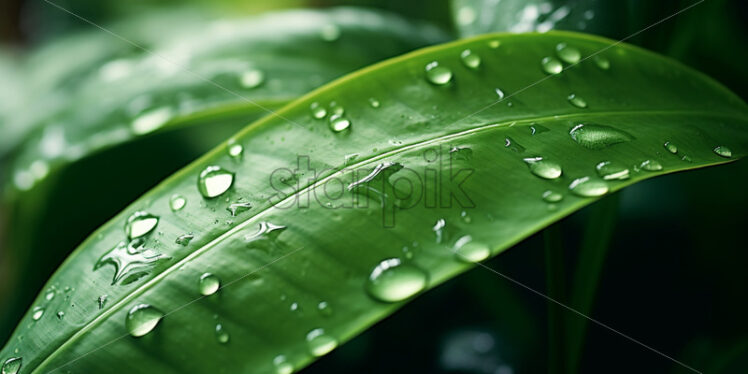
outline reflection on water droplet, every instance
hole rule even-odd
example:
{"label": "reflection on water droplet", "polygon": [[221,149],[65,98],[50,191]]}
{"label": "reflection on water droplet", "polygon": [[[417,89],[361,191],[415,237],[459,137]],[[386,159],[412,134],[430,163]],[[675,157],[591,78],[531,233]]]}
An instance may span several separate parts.
{"label": "reflection on water droplet", "polygon": [[51,290],[45,294],[45,300],[49,301],[53,299],[54,298],[56,294],[55,291]]}
{"label": "reflection on water droplet", "polygon": [[667,151],[673,154],[679,153],[678,152],[678,147],[673,143],[669,141],[667,142],[665,142],[663,146],[664,146]]}
{"label": "reflection on water droplet", "polygon": [[663,167],[658,161],[649,159],[651,160],[646,160],[641,163],[640,165],[641,169],[648,171],[659,171],[663,169]]}
{"label": "reflection on water droplet", "polygon": [[574,106],[580,108],[587,108],[587,104],[585,100],[581,97],[577,95],[572,93],[567,98],[569,102],[570,103]]}
{"label": "reflection on water droplet", "polygon": [[166,124],[173,116],[173,110],[169,107],[163,107],[148,111],[135,118],[131,124],[131,129],[136,135],[140,135],[152,132]]}
{"label": "reflection on water droplet", "polygon": [[460,57],[462,61],[465,66],[471,69],[478,69],[481,63],[481,59],[480,56],[473,52],[469,49],[466,49],[461,52]]}
{"label": "reflection on water droplet", "polygon": [[333,101],[329,103],[329,107],[330,111],[328,112],[332,115],[336,115],[341,116],[345,113],[345,108],[334,101]]}
{"label": "reflection on water droplet", "polygon": [[161,311],[147,304],[138,304],[131,308],[126,317],[125,326],[132,337],[140,337],[146,335],[154,329],[164,315]]}
{"label": "reflection on water droplet", "polygon": [[35,321],[39,320],[42,317],[44,313],[44,309],[43,307],[37,306],[36,308],[35,306],[32,312],[32,319]]}
{"label": "reflection on water droplet", "polygon": [[579,62],[581,58],[581,54],[579,50],[573,47],[569,46],[565,43],[559,43],[556,47],[556,52],[558,57],[563,61],[569,64],[575,64]]}
{"label": "reflection on water droplet", "polygon": [[335,114],[330,117],[329,122],[329,126],[332,131],[338,133],[350,128],[351,122],[346,118],[341,115],[343,114]]}
{"label": "reflection on water droplet", "polygon": [[18,357],[11,357],[4,362],[2,366],[2,374],[18,374],[22,365],[22,358]]}
{"label": "reflection on water droplet", "polygon": [[316,119],[320,119],[324,118],[327,114],[327,110],[317,102],[315,102],[310,105],[310,109],[313,117]]}
{"label": "reflection on water droplet", "polygon": [[732,156],[732,152],[728,147],[724,146],[718,146],[713,149],[714,153],[722,157],[729,158],[733,157]]}
{"label": "reflection on water droplet", "polygon": [[309,350],[311,354],[317,357],[323,356],[331,351],[337,347],[337,340],[329,335],[325,334],[324,329],[318,328],[311,331],[307,334],[306,339]]}
{"label": "reflection on water droplet", "polygon": [[499,100],[503,100],[505,96],[504,92],[499,88],[495,88],[495,91],[499,99]]}
{"label": "reflection on water droplet", "polygon": [[241,85],[245,88],[255,88],[259,86],[263,83],[265,79],[265,75],[261,70],[253,69],[242,73],[240,80]]}
{"label": "reflection on water droplet", "polygon": [[382,261],[373,269],[366,283],[366,289],[370,296],[382,302],[395,302],[407,299],[421,291],[426,287],[428,276],[423,270],[411,264],[402,263],[400,259],[396,258],[391,258]]}
{"label": "reflection on water droplet", "polygon": [[201,294],[206,296],[211,295],[218,291],[220,287],[220,279],[212,273],[203,273],[199,280],[199,289]]}
{"label": "reflection on water droplet", "polygon": [[563,67],[560,61],[552,57],[546,57],[541,60],[541,64],[542,68],[545,73],[553,75],[561,73],[563,71]]}
{"label": "reflection on water droplet", "polygon": [[213,165],[205,168],[200,174],[198,178],[198,189],[202,196],[206,198],[214,198],[223,194],[232,186],[234,179],[234,173],[222,168],[222,167]]}
{"label": "reflection on water droplet", "polygon": [[137,211],[128,218],[125,227],[125,231],[129,239],[133,239],[141,237],[151,232],[157,225],[159,221],[158,217],[147,212],[143,211]]}
{"label": "reflection on water droplet", "polygon": [[482,243],[474,241],[470,236],[463,236],[455,242],[454,250],[455,256],[458,260],[472,263],[479,262],[487,258],[491,252],[488,246]]}
{"label": "reflection on water droplet", "polygon": [[543,200],[549,203],[553,203],[561,201],[563,199],[563,195],[557,192],[551,191],[552,190],[548,190],[544,192],[542,196]]}
{"label": "reflection on water droplet", "polygon": [[65,314],[63,311],[58,311],[56,315],[58,319],[58,320],[62,320],[64,318]]}
{"label": "reflection on water droplet", "polygon": [[175,212],[180,210],[183,209],[186,204],[187,200],[182,195],[178,194],[173,194],[170,199],[169,206],[170,204],[170,209]]}
{"label": "reflection on water droplet", "polygon": [[289,374],[293,373],[293,365],[287,361],[286,357],[282,355],[279,355],[274,358],[273,363],[275,367],[276,374]]}
{"label": "reflection on water droplet", "polygon": [[230,157],[237,160],[241,158],[243,153],[244,148],[241,144],[237,143],[233,139],[228,142],[228,153]]}
{"label": "reflection on water droplet", "polygon": [[629,169],[625,166],[614,162],[608,161],[604,161],[596,164],[596,169],[599,176],[606,180],[624,180],[629,178]]}
{"label": "reflection on water droplet", "polygon": [[531,172],[535,175],[542,178],[547,179],[555,179],[561,176],[562,172],[561,166],[557,163],[543,159],[542,157],[533,157],[531,158],[525,158],[524,160],[529,167]]}
{"label": "reflection on water droplet", "polygon": [[603,181],[598,180],[590,179],[590,177],[582,177],[574,180],[569,186],[570,190],[577,195],[585,197],[594,197],[601,196],[605,194],[609,191],[607,184]]}
{"label": "reflection on water droplet", "polygon": [[191,233],[187,233],[189,234],[184,234],[179,236],[175,239],[175,243],[183,246],[187,246],[189,243],[194,237],[195,236]]}
{"label": "reflection on water droplet", "polygon": [[623,131],[613,128],[609,126],[592,124],[579,124],[570,130],[570,135],[574,141],[583,146],[590,149],[600,149],[608,147],[612,145],[629,141],[633,139],[633,136]]}
{"label": "reflection on water droplet", "polygon": [[427,64],[425,68],[427,80],[433,84],[438,85],[444,85],[450,82],[452,78],[452,72],[449,68],[439,65],[439,63],[435,61]]}
{"label": "reflection on water droplet", "polygon": [[328,317],[332,315],[333,311],[328,302],[324,301],[321,301],[317,306],[317,308],[321,315]]}
{"label": "reflection on water droplet", "polygon": [[595,55],[593,59],[598,68],[602,70],[608,70],[610,67],[610,61],[605,57],[601,55]]}
{"label": "reflection on water droplet", "polygon": [[372,97],[373,98],[369,98],[369,103],[372,108],[378,108],[380,107],[380,103],[377,99]]}
{"label": "reflection on water droplet", "polygon": [[215,328],[215,332],[216,338],[219,343],[224,344],[228,343],[230,337],[228,333],[223,326],[219,323],[220,324],[217,324]]}

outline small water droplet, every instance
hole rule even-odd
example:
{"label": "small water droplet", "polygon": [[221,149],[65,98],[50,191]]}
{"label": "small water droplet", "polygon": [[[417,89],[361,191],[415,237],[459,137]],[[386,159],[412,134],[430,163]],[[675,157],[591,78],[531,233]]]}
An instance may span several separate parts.
{"label": "small water droplet", "polygon": [[577,95],[572,93],[567,98],[569,102],[570,103],[574,106],[582,109],[587,108],[587,104],[585,100],[581,97]]}
{"label": "small water droplet", "polygon": [[333,313],[332,307],[330,307],[329,303],[325,301],[320,301],[322,302],[318,303],[317,308],[321,315],[328,317],[332,315]]}
{"label": "small water droplet", "polygon": [[2,374],[18,374],[22,365],[22,358],[18,357],[11,357],[4,362],[2,366]]}
{"label": "small water droplet", "polygon": [[556,47],[556,53],[559,58],[563,61],[569,64],[575,64],[579,62],[581,58],[581,54],[579,50],[564,43],[559,43]]}
{"label": "small water droplet", "polygon": [[499,100],[503,100],[505,96],[504,92],[499,88],[495,88],[495,91],[499,99]]}
{"label": "small water droplet", "polygon": [[276,374],[289,374],[293,373],[293,365],[287,361],[286,357],[282,355],[279,355],[274,358],[273,363],[275,367]]}
{"label": "small water droplet", "polygon": [[378,108],[380,107],[380,103],[377,99],[372,97],[373,98],[369,98],[369,103],[372,108]]}
{"label": "small water droplet", "polygon": [[732,152],[728,147],[724,146],[718,146],[713,149],[714,153],[722,157],[729,158],[733,157],[732,156]]}
{"label": "small water droplet", "polygon": [[488,246],[482,243],[475,241],[473,241],[471,236],[463,236],[455,242],[454,250],[455,256],[458,260],[472,263],[479,262],[489,257],[491,252]]}
{"label": "small water droplet", "polygon": [[244,148],[241,144],[237,143],[233,139],[228,142],[228,146],[227,150],[230,157],[237,160],[241,158],[243,153]]}
{"label": "small water droplet", "polygon": [[610,67],[610,61],[605,57],[601,55],[597,55],[593,58],[597,67],[601,69],[602,70],[608,70]]}
{"label": "small water droplet", "polygon": [[51,290],[45,294],[45,300],[48,301],[52,300],[55,296],[56,295],[55,291]]}
{"label": "small water droplet", "polygon": [[481,60],[480,56],[469,49],[466,49],[461,52],[460,57],[464,65],[469,68],[474,70],[479,68],[480,64],[481,64]]}
{"label": "small water droplet", "polygon": [[313,117],[316,119],[320,119],[324,118],[327,114],[327,110],[321,105],[317,102],[315,102],[310,105],[310,109]]}
{"label": "small water droplet", "polygon": [[629,169],[625,166],[614,162],[608,161],[604,161],[596,164],[596,169],[599,176],[606,180],[624,180],[629,178],[630,174]]}
{"label": "small water droplet", "polygon": [[132,131],[137,135],[147,134],[161,127],[171,119],[173,115],[173,110],[169,107],[163,107],[148,111],[135,118],[131,124]]}
{"label": "small water droplet", "polygon": [[678,147],[673,143],[669,141],[667,142],[665,142],[663,146],[664,146],[667,151],[673,154],[677,154],[678,152]]}
{"label": "small water droplet", "polygon": [[546,57],[541,60],[541,64],[542,68],[545,73],[553,75],[561,73],[563,71],[563,67],[560,61],[552,57]]}
{"label": "small water droplet", "polygon": [[536,123],[531,126],[530,125],[531,135],[534,135],[550,131],[549,129],[543,126]]}
{"label": "small water droplet", "polygon": [[663,166],[658,161],[649,159],[644,161],[640,164],[641,169],[648,171],[658,171],[663,170]]}
{"label": "small water droplet", "polygon": [[329,122],[329,126],[332,131],[338,133],[350,128],[351,122],[346,118],[341,115],[343,114],[335,114],[330,117]]}
{"label": "small water droplet", "polygon": [[326,334],[324,330],[320,328],[312,330],[307,334],[306,339],[309,350],[311,354],[317,357],[323,356],[331,351],[336,348],[338,343],[336,339]]}
{"label": "small water droplet", "polygon": [[234,173],[222,168],[221,166],[207,166],[200,174],[198,178],[198,189],[204,198],[214,198],[223,194],[232,186],[234,179]]}
{"label": "small water droplet", "polygon": [[170,199],[169,204],[171,210],[175,212],[180,210],[183,209],[187,202],[186,198],[179,194],[173,194]]}
{"label": "small water droplet", "polygon": [[333,101],[329,103],[329,111],[330,115],[335,115],[342,116],[345,112],[345,108],[334,101]]}
{"label": "small water droplet", "polygon": [[404,300],[411,297],[421,291],[426,287],[428,277],[425,271],[411,264],[402,263],[400,259],[396,258],[391,258],[382,261],[373,269],[366,283],[366,290],[372,297],[380,301],[387,302],[395,302]]}
{"label": "small water droplet", "polygon": [[546,160],[541,157],[534,157],[530,158],[524,158],[525,163],[529,166],[531,172],[535,175],[542,178],[547,179],[555,179],[561,176],[562,172],[561,166],[557,163],[552,161]]}
{"label": "small water droplet", "polygon": [[230,337],[228,333],[221,323],[217,324],[215,328],[215,332],[216,338],[219,343],[224,344],[228,343]]}
{"label": "small water droplet", "polygon": [[590,177],[584,177],[575,179],[569,186],[569,189],[574,193],[580,196],[587,197],[594,197],[601,196],[607,193],[609,189],[607,185],[604,181],[591,179]]}
{"label": "small water droplet", "polygon": [[523,153],[526,149],[518,143],[513,139],[510,137],[506,137],[505,139],[504,146],[509,149],[517,153]]}
{"label": "small water droplet", "polygon": [[144,211],[135,211],[126,221],[125,231],[129,239],[133,239],[141,237],[151,232],[157,225],[159,221],[159,217],[156,216]]}
{"label": "small water droplet", "polygon": [[187,246],[189,243],[194,237],[195,236],[191,233],[186,233],[188,234],[183,234],[179,236],[175,239],[175,243],[183,246]]}
{"label": "small water droplet", "polygon": [[323,26],[320,32],[321,38],[325,41],[332,42],[338,40],[341,34],[341,30],[337,25],[333,24],[328,24]]}
{"label": "small water droplet", "polygon": [[570,135],[574,141],[583,146],[590,149],[600,149],[608,147],[612,145],[629,141],[633,139],[633,136],[623,131],[613,128],[609,126],[592,124],[579,124],[570,130]]}
{"label": "small water droplet", "polygon": [[543,200],[549,203],[555,203],[560,201],[563,199],[563,195],[557,192],[551,191],[553,190],[548,190],[544,192],[542,196]]}
{"label": "small water droplet", "polygon": [[36,308],[35,306],[32,312],[32,318],[34,321],[38,321],[43,315],[45,310],[43,307],[37,306]]}
{"label": "small water droplet", "polygon": [[56,315],[58,319],[58,320],[62,320],[64,318],[65,314],[63,311],[58,311]]}
{"label": "small water droplet", "polygon": [[108,295],[102,295],[97,298],[98,307],[100,310],[104,308],[106,304],[108,297]]}
{"label": "small water droplet", "polygon": [[231,216],[236,216],[236,215],[248,210],[252,207],[251,203],[247,202],[236,202],[238,203],[233,203],[228,206],[227,209],[230,212]]}
{"label": "small water droplet", "polygon": [[265,77],[264,73],[260,70],[256,69],[253,69],[242,73],[240,80],[241,85],[245,88],[255,88],[261,85],[264,81]]}
{"label": "small water droplet", "polygon": [[147,304],[138,304],[131,308],[126,317],[125,326],[132,337],[140,337],[146,335],[154,329],[164,315],[161,311]]}
{"label": "small water droplet", "polygon": [[425,68],[427,80],[433,84],[438,85],[445,85],[451,81],[452,77],[452,72],[449,68],[439,65],[438,61],[434,61],[428,64],[427,64]]}
{"label": "small water droplet", "polygon": [[221,283],[218,277],[211,273],[203,273],[199,280],[199,289],[201,294],[206,296],[211,295],[218,291]]}

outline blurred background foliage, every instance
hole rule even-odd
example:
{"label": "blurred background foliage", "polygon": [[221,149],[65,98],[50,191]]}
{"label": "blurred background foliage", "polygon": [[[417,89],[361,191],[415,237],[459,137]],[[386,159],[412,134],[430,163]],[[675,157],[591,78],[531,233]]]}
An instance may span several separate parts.
{"label": "blurred background foliage", "polygon": [[[5,191],[0,211],[0,340],[4,341],[34,295],[69,252],[91,232],[143,192],[233,131],[230,125],[224,132],[206,131],[161,134],[81,159],[28,193],[15,193],[10,185],[12,168],[34,126],[45,127],[47,113],[70,105],[69,98],[94,70],[115,59],[144,53],[43,1],[5,0],[0,5],[0,78],[0,181]],[[704,372],[725,373],[748,372],[748,304],[744,302],[748,259],[745,236],[747,164],[743,162],[668,176],[635,185],[608,199],[618,206],[619,214],[603,266],[591,316]],[[312,365],[305,372],[487,373],[556,372],[549,359],[554,348],[548,316],[567,312],[479,267],[417,299],[387,320]],[[234,0],[146,1],[55,0],[56,4],[97,24],[114,27],[121,34],[150,48],[210,20],[243,17],[286,8],[326,8],[338,5],[374,7],[433,25],[454,38],[488,31],[542,31],[546,27],[594,33],[616,39],[626,38],[697,1],[493,0],[380,0],[304,0],[238,1]],[[665,54],[717,79],[745,99],[748,95],[748,2],[736,0],[710,0],[630,38],[628,42]],[[593,324],[588,327],[580,364],[582,372],[689,372],[683,367]],[[137,151],[162,159],[150,170],[116,191],[98,191],[100,204],[79,204],[80,188],[92,174]],[[542,232],[486,264],[533,288],[546,292],[547,273]],[[565,271],[563,282],[567,291],[576,287],[574,276],[592,205],[550,228],[562,233]],[[194,142],[198,137],[202,144],[182,154],[155,154],[166,142]],[[23,226],[13,220],[20,206],[34,218]],[[11,247],[15,237],[35,248]],[[34,255],[27,263],[17,259],[25,250]],[[567,15],[554,20],[560,9]],[[20,120],[26,126],[9,127]]]}

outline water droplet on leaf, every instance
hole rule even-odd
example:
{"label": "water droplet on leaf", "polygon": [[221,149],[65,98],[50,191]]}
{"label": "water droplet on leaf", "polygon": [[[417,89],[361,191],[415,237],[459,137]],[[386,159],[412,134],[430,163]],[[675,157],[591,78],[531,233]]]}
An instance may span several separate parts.
{"label": "water droplet on leaf", "polygon": [[259,86],[264,82],[265,78],[264,74],[261,70],[253,69],[242,73],[240,80],[241,85],[246,88],[255,88]]}
{"label": "water droplet on leaf", "polygon": [[218,291],[220,287],[220,281],[218,277],[211,273],[204,273],[199,280],[199,289],[201,294],[206,296],[211,295]]}
{"label": "water droplet on leaf", "polygon": [[232,140],[230,141],[229,141],[227,150],[230,157],[237,160],[241,158],[243,153],[244,148],[241,144],[237,143],[233,140]]}
{"label": "water droplet on leaf", "polygon": [[194,237],[194,235],[190,233],[186,234],[183,234],[179,236],[175,239],[175,243],[183,246],[187,246],[189,243]]}
{"label": "water droplet on leaf", "polygon": [[581,97],[577,95],[572,93],[567,98],[569,102],[570,103],[574,106],[582,109],[587,108],[587,104],[585,100]]}
{"label": "water droplet on leaf", "polygon": [[275,367],[276,374],[289,374],[293,373],[293,365],[287,361],[286,357],[282,355],[274,357],[273,363]]}
{"label": "water droplet on leaf", "polygon": [[369,98],[369,103],[372,108],[378,108],[380,107],[380,103],[377,99],[372,97],[373,98]]}
{"label": "water droplet on leaf", "polygon": [[460,57],[462,61],[465,66],[471,69],[478,69],[481,63],[481,59],[480,56],[469,49],[466,49],[461,52]]}
{"label": "water droplet on leaf", "polygon": [[722,157],[729,158],[733,157],[732,156],[732,152],[728,147],[724,146],[718,146],[713,149],[714,153]]}
{"label": "water droplet on leaf", "polygon": [[431,62],[432,63],[427,64],[425,68],[427,80],[433,84],[438,85],[445,85],[451,81],[452,77],[452,72],[449,68],[439,65],[439,63],[435,61]]}
{"label": "water droplet on leaf", "polygon": [[592,124],[580,124],[571,129],[570,135],[574,141],[583,146],[590,149],[600,149],[608,147],[612,145],[629,141],[633,139],[633,136],[623,131],[613,128],[609,126]]}
{"label": "water droplet on leaf", "polygon": [[563,71],[563,67],[560,61],[552,57],[546,57],[541,60],[541,64],[542,68],[545,73],[553,75],[561,73]]}
{"label": "water droplet on leaf", "polygon": [[183,209],[186,204],[187,200],[182,195],[178,194],[173,194],[170,199],[169,203],[170,207],[171,210],[175,212],[180,210]]}
{"label": "water droplet on leaf", "polygon": [[473,263],[481,261],[489,257],[491,252],[489,247],[482,243],[474,241],[470,236],[465,236],[459,239],[458,239],[454,247],[454,252],[457,259],[461,261]]}
{"label": "water droplet on leaf", "polygon": [[350,128],[351,122],[346,118],[341,115],[343,114],[335,114],[330,117],[329,122],[329,126],[332,131],[338,133]]}
{"label": "water droplet on leaf", "polygon": [[313,117],[316,119],[320,119],[324,118],[327,114],[327,110],[317,102],[315,102],[310,105],[310,109]]}
{"label": "water droplet on leaf", "polygon": [[236,202],[238,203],[233,203],[228,206],[227,209],[230,212],[231,216],[236,216],[236,215],[248,210],[252,207],[251,203],[247,202]]}
{"label": "water droplet on leaf", "polygon": [[43,307],[37,306],[36,308],[35,306],[32,312],[32,318],[34,321],[38,321],[43,315],[45,310]]}
{"label": "water droplet on leaf", "polygon": [[535,175],[542,178],[547,179],[555,179],[561,176],[562,172],[561,166],[557,163],[543,159],[542,157],[533,157],[531,158],[525,158],[524,160],[529,167],[531,172]]}
{"label": "water droplet on leaf", "polygon": [[673,154],[679,153],[678,152],[678,147],[673,143],[669,141],[667,142],[665,142],[663,146],[664,146],[667,151]]}
{"label": "water droplet on leaf", "polygon": [[426,287],[428,277],[425,271],[411,264],[402,263],[400,259],[395,258],[391,258],[382,261],[373,269],[366,283],[366,290],[372,297],[380,301],[387,302],[395,302],[404,300],[409,298],[421,291]]}
{"label": "water droplet on leaf", "polygon": [[219,343],[224,344],[228,343],[230,337],[228,333],[223,326],[220,323],[216,325],[215,330],[216,338]]}
{"label": "water droplet on leaf", "polygon": [[336,339],[326,334],[323,329],[318,328],[309,332],[306,337],[308,347],[311,354],[317,357],[323,356],[331,351],[336,348],[338,343]]}
{"label": "water droplet on leaf", "polygon": [[605,57],[600,55],[596,55],[593,59],[598,68],[602,70],[608,70],[610,67],[610,61]]}
{"label": "water droplet on leaf", "polygon": [[4,362],[2,366],[2,374],[18,374],[22,365],[22,358],[18,357],[11,357]]}
{"label": "water droplet on leaf", "polygon": [[581,54],[579,50],[564,43],[559,43],[556,47],[556,52],[558,57],[563,61],[569,64],[575,64],[579,62],[581,58]]}
{"label": "water droplet on leaf", "polygon": [[570,190],[577,195],[584,197],[594,197],[601,196],[607,193],[609,189],[607,185],[604,181],[598,180],[590,179],[590,177],[582,177],[574,180],[569,186]]}
{"label": "water droplet on leaf", "polygon": [[629,169],[623,165],[613,162],[609,161],[605,161],[597,164],[596,169],[599,176],[606,180],[624,180],[629,178]]}
{"label": "water droplet on leaf", "polygon": [[663,169],[663,166],[658,161],[654,160],[644,160],[640,165],[641,169],[648,171],[659,171]]}
{"label": "water droplet on leaf", "polygon": [[137,211],[128,217],[126,224],[125,231],[129,239],[133,239],[141,237],[151,232],[157,225],[159,221],[159,217],[156,216],[144,211]]}
{"label": "water droplet on leaf", "polygon": [[232,186],[234,179],[234,173],[227,170],[219,166],[207,166],[200,174],[198,178],[198,189],[204,198],[214,198],[223,194]]}
{"label": "water droplet on leaf", "polygon": [[557,192],[551,191],[552,190],[548,190],[544,192],[542,196],[543,200],[549,203],[555,203],[560,201],[563,199],[563,195]]}
{"label": "water droplet on leaf", "polygon": [[146,335],[154,329],[164,315],[161,311],[147,304],[138,304],[131,308],[126,317],[125,326],[132,337],[140,337]]}

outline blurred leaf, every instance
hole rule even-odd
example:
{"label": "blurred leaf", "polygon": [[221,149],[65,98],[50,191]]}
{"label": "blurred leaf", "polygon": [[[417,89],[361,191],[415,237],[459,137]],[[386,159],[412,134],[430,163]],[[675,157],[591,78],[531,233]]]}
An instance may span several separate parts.
{"label": "blurred leaf", "polygon": [[[14,161],[12,172],[13,189],[8,193],[10,249],[14,265],[5,290],[14,294],[14,302],[4,304],[4,308],[17,308],[7,318],[15,321],[43,281],[70,251],[93,230],[159,181],[205,152],[250,122],[322,84],[365,65],[445,39],[434,27],[411,23],[389,13],[351,8],[338,8],[326,11],[291,11],[242,20],[224,20],[208,23],[176,38],[160,37],[172,41],[140,57],[110,59],[77,81],[77,89],[65,95],[58,111],[40,121],[39,128],[30,134]],[[110,43],[118,45],[126,43],[107,35]],[[76,211],[77,219],[69,219],[70,211]]]}
{"label": "blurred leaf", "polygon": [[[625,44],[602,51],[597,60],[589,59],[549,77],[541,66],[541,59],[553,55],[559,42],[587,57],[611,45],[612,41],[585,35],[555,32],[546,34],[489,35],[421,50],[356,72],[321,88],[254,124],[154,188],[87,239],[52,277],[1,353],[0,358],[22,357],[27,372],[45,372],[61,368],[77,372],[182,372],[186,371],[275,372],[282,363],[298,369],[401,307],[408,296],[435,286],[472,267],[465,256],[478,260],[499,252],[606,193],[654,176],[728,162],[745,155],[748,148],[748,108],[740,99],[710,79],[675,62]],[[125,327],[125,320],[141,317],[144,303],[167,315]],[[224,288],[205,298],[205,272],[223,281]],[[460,57],[468,48],[474,57],[465,65]],[[138,339],[126,334],[140,335],[158,322],[155,330]],[[497,101],[497,87],[507,99]],[[549,197],[547,191],[558,193],[561,200]],[[404,244],[416,248],[404,254]],[[107,295],[100,308],[95,301]]]}

